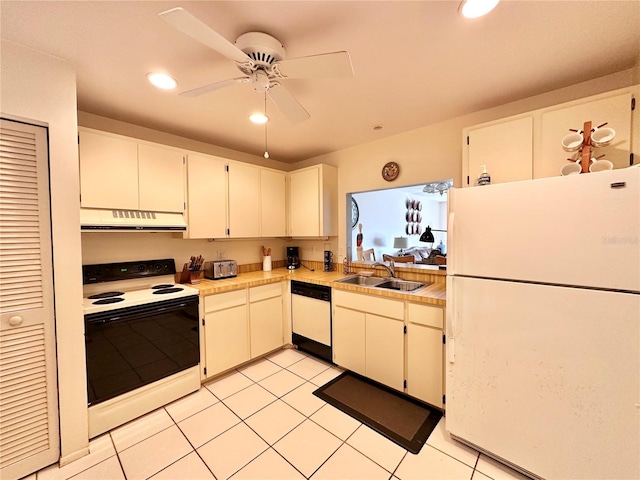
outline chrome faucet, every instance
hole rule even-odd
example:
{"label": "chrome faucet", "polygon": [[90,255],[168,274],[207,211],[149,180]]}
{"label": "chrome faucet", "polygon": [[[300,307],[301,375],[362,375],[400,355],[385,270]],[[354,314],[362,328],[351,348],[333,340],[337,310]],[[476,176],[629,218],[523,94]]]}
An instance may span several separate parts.
{"label": "chrome faucet", "polygon": [[389,258],[388,260],[390,265],[389,266],[384,263],[378,262],[372,263],[371,267],[375,269],[375,267],[380,266],[386,269],[389,274],[392,278],[395,278],[395,264],[393,259]]}

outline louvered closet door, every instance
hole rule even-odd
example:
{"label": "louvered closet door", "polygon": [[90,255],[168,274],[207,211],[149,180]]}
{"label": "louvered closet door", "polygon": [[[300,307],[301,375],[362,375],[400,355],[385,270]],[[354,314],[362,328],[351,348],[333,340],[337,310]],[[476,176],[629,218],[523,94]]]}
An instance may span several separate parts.
{"label": "louvered closet door", "polygon": [[54,330],[54,322],[48,172],[47,133],[45,128],[0,119],[0,456],[0,479],[17,479],[57,461],[59,457],[59,443]]}

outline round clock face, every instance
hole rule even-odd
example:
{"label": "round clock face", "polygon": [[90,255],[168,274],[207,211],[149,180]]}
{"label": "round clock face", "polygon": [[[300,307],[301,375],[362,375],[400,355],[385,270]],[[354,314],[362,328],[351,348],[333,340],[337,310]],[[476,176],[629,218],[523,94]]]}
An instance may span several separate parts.
{"label": "round clock face", "polygon": [[353,197],[352,196],[351,203],[351,215],[352,229],[355,229],[359,219],[359,208],[357,203]]}
{"label": "round clock face", "polygon": [[382,177],[387,181],[391,181],[397,178],[400,169],[398,164],[395,162],[389,162],[384,165],[382,172]]}

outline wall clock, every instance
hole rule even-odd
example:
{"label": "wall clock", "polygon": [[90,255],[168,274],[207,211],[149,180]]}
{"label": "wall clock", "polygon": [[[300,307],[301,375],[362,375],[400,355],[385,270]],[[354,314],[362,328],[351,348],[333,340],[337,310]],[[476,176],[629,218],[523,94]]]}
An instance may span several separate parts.
{"label": "wall clock", "polygon": [[359,217],[359,208],[357,203],[353,197],[351,199],[351,215],[352,229],[356,229],[355,228],[358,223]]}
{"label": "wall clock", "polygon": [[387,181],[392,181],[396,179],[399,174],[400,167],[399,167],[398,163],[394,162],[387,162],[382,169],[382,177]]}

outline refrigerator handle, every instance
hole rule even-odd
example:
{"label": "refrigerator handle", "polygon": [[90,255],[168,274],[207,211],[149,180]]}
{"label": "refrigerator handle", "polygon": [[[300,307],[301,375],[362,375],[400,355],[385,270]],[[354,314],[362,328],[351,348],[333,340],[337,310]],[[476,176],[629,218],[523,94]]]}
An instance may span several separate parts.
{"label": "refrigerator handle", "polygon": [[447,262],[447,275],[451,275],[455,274],[455,253],[456,249],[455,228],[455,213],[450,211],[448,218],[448,237],[447,241],[448,245]]}
{"label": "refrigerator handle", "polygon": [[457,307],[455,301],[455,292],[453,286],[454,278],[448,275],[446,281],[446,297],[447,307],[445,310],[445,327],[446,343],[445,347],[447,360],[450,364],[455,362],[455,320],[457,313]]}

